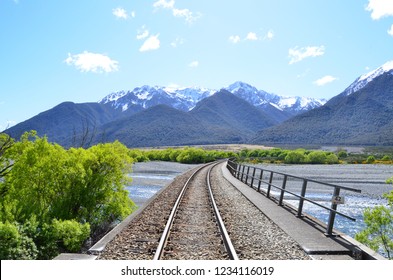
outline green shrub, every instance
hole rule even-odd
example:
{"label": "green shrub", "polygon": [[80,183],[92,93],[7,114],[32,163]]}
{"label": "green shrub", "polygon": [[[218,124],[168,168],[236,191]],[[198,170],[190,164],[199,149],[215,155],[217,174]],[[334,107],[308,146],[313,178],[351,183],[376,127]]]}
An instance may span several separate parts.
{"label": "green shrub", "polygon": [[326,153],[322,151],[313,151],[309,153],[306,158],[306,162],[313,164],[322,164],[326,163],[326,158],[327,160]]}
{"label": "green shrub", "polygon": [[291,164],[295,164],[304,163],[305,159],[305,157],[304,152],[298,151],[289,151],[285,158],[285,163]]}
{"label": "green shrub", "polygon": [[386,155],[382,157],[384,158],[380,159],[383,161],[390,161],[391,160],[390,156]]}
{"label": "green shrub", "polygon": [[329,154],[326,158],[326,163],[331,164],[338,164],[339,162],[339,161],[338,157],[334,154]]}
{"label": "green shrub", "polygon": [[8,222],[4,223],[0,222],[0,260],[13,260],[17,259],[24,260],[29,260],[36,259],[38,252],[37,248],[32,238],[24,233],[23,225],[20,225],[16,223],[10,223]]}
{"label": "green shrub", "polygon": [[338,158],[341,159],[347,158],[348,156],[347,152],[342,150],[342,152],[341,150],[338,154]]}
{"label": "green shrub", "polygon": [[375,157],[373,156],[369,156],[366,161],[367,164],[371,164],[375,162]]}
{"label": "green shrub", "polygon": [[[393,190],[388,193],[384,194],[384,196],[387,200],[389,206],[384,206],[380,205],[373,208],[366,208],[363,213],[364,217],[364,221],[366,225],[365,229],[355,235],[355,239],[371,248],[376,251],[383,251],[389,259],[393,259]],[[388,178],[387,183],[392,184],[393,182],[393,177],[389,179]]]}
{"label": "green shrub", "polygon": [[86,223],[87,224],[81,224],[74,220],[69,220],[61,221],[54,219],[52,224],[53,230],[53,234],[54,238],[60,242],[60,247],[64,248],[67,252],[79,252],[85,240],[89,237],[90,233],[90,225]]}

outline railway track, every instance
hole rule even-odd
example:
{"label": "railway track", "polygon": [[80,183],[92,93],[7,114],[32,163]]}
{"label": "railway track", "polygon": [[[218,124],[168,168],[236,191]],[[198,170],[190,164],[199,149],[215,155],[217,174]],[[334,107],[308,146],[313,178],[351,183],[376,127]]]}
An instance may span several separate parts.
{"label": "railway track", "polygon": [[156,259],[192,259],[196,260],[223,259],[237,259],[235,251],[224,226],[213,198],[210,186],[210,172],[217,163],[204,165],[178,178],[152,203],[126,228],[108,244],[98,259],[137,259],[141,260]]}
{"label": "railway track", "polygon": [[167,223],[154,257],[155,260],[164,259],[212,259],[216,260],[223,259],[238,259],[234,248],[225,227],[215,202],[210,182],[210,174],[212,169],[217,163],[202,167],[194,172],[184,186],[175,204]]}
{"label": "railway track", "polygon": [[[117,260],[150,260],[154,259],[207,260],[250,259],[309,259],[302,249],[288,236],[264,215],[227,181],[222,177],[220,165],[215,163],[205,165],[187,172],[178,177],[149,203],[125,228],[111,240],[99,254],[98,259]],[[225,227],[231,232],[232,243],[228,237]],[[217,204],[223,217],[216,215],[217,209]],[[210,197],[212,192],[212,187],[217,203]]]}

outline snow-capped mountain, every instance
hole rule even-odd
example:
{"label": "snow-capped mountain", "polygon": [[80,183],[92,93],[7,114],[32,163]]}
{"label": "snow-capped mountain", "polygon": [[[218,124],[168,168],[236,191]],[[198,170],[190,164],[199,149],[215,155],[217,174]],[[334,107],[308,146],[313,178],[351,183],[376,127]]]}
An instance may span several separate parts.
{"label": "snow-capped mountain", "polygon": [[386,63],[374,70],[357,78],[344,92],[345,95],[349,95],[360,90],[377,77],[387,72],[393,72],[393,61],[388,61]]}
{"label": "snow-capped mountain", "polygon": [[[131,109],[138,111],[160,104],[164,104],[183,111],[190,111],[201,100],[214,94],[219,90],[213,89],[209,89],[197,87],[185,87],[181,88],[173,87],[163,87],[155,86],[153,87],[145,85],[145,86],[135,88],[131,91],[121,91],[110,94],[98,102],[104,104],[109,104],[116,109],[120,108],[124,111]],[[249,84],[241,82],[236,82],[225,88],[225,89],[247,101],[256,107],[266,108],[271,105],[281,111],[287,112],[293,115],[321,106],[327,101],[304,97],[285,97],[259,90]]]}
{"label": "snow-capped mountain", "polygon": [[124,112],[131,108],[145,109],[156,105],[163,104],[184,111],[189,111],[194,107],[196,103],[205,98],[212,95],[215,91],[196,87],[181,88],[152,86],[144,86],[135,88],[131,91],[121,91],[110,94],[98,102],[104,104],[109,104],[116,109],[121,108]]}
{"label": "snow-capped mountain", "polygon": [[322,99],[317,99],[308,97],[290,96],[281,96],[257,89],[251,85],[241,82],[236,82],[230,85],[226,89],[236,95],[244,99],[255,106],[264,108],[269,105],[273,106],[282,111],[286,111],[295,115],[302,112],[319,107],[326,103],[326,100]]}

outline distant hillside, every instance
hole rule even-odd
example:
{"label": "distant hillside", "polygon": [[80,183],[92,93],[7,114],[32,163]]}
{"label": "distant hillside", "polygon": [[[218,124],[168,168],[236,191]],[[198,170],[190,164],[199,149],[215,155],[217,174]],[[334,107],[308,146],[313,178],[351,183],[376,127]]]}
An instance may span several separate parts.
{"label": "distant hillside", "polygon": [[[251,142],[256,143],[315,144],[356,145],[393,145],[393,139],[392,135],[393,127],[393,78],[392,71],[387,71],[375,77],[366,84],[364,82],[360,88],[359,86],[357,91],[345,91],[341,94],[333,98],[323,106],[309,111],[297,116],[274,127],[260,131],[257,136]],[[355,84],[350,86],[355,89]]]}
{"label": "distant hillside", "polygon": [[101,129],[98,140],[102,138],[106,141],[110,141],[118,140],[130,147],[162,146],[169,145],[192,145],[203,144],[226,143],[240,143],[244,139],[231,129],[224,126],[207,126],[198,119],[189,113],[178,110],[165,105],[157,105],[134,115],[130,117],[121,119],[107,124],[101,127]]}
{"label": "distant hillside", "polygon": [[199,102],[194,109],[189,112],[178,110],[165,105],[161,105],[155,106],[126,118],[123,118],[106,124],[102,126],[98,139],[102,138],[108,141],[118,140],[130,146],[136,147],[143,146],[182,145],[212,144],[231,143],[243,143],[259,129],[273,125],[276,123],[258,109],[227,91],[223,90]]}
{"label": "distant hillside", "polygon": [[193,110],[190,111],[191,115],[201,120],[204,124],[229,127],[234,130],[238,131],[239,134],[252,134],[262,129],[278,124],[279,122],[261,110],[243,99],[238,97],[226,90],[223,89],[214,95],[199,102]]}
{"label": "distant hillside", "polygon": [[261,110],[242,99],[225,90],[221,90],[197,103],[194,109],[188,112],[176,109],[167,105],[159,105],[136,111],[123,111],[121,107],[115,108],[109,104],[93,103],[74,104],[70,102],[66,102],[59,105],[7,130],[6,133],[17,139],[26,131],[36,130],[40,136],[46,135],[50,141],[58,143],[66,147],[75,146],[84,146],[101,142],[110,142],[118,140],[130,147],[137,147],[171,145],[217,144],[230,143],[245,143],[259,130],[278,123]]}
{"label": "distant hillside", "polygon": [[95,103],[87,103],[77,104],[70,102],[64,102],[47,111],[41,113],[34,117],[8,129],[5,132],[17,140],[25,131],[36,130],[38,135],[42,136],[46,135],[51,142],[55,142],[61,145],[67,146],[74,145],[80,145],[83,141],[82,139],[84,131],[89,133],[88,137],[92,136],[93,131],[102,125],[119,117],[121,112],[107,105]]}

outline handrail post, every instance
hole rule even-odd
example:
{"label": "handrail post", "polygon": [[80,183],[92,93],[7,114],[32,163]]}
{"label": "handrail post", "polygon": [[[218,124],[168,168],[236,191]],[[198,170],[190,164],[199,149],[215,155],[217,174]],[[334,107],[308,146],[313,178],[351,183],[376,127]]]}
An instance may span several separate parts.
{"label": "handrail post", "polygon": [[261,169],[259,180],[258,187],[258,192],[260,192],[260,190],[263,174],[263,169]]}
{"label": "handrail post", "polygon": [[303,183],[301,192],[300,196],[302,197],[299,200],[298,210],[297,217],[302,217],[302,212],[304,201],[305,194],[306,192],[307,182],[309,182],[305,179],[303,179]]}
{"label": "handrail post", "polygon": [[250,167],[251,166],[247,166],[247,171],[246,175],[245,184],[247,185],[249,175]]}
{"label": "handrail post", "polygon": [[244,164],[242,170],[241,174],[242,172],[240,181],[242,181],[243,183],[243,178],[245,169],[245,165]]}
{"label": "handrail post", "polygon": [[251,187],[253,188],[254,179],[255,175],[256,169],[257,168],[253,167],[253,171],[251,181]]}
{"label": "handrail post", "polygon": [[285,190],[287,179],[287,175],[284,175],[282,186],[282,188],[279,201],[278,205],[281,206],[282,206],[284,196],[285,192]]}
{"label": "handrail post", "polygon": [[271,183],[272,185],[273,175],[274,173],[271,171],[270,170],[270,174],[268,187],[266,196],[269,198],[270,197]]}
{"label": "handrail post", "polygon": [[[326,235],[331,236],[332,234],[334,222],[336,214],[334,211],[330,211],[329,216],[329,218],[327,228]],[[340,188],[335,186],[333,196],[332,198],[339,196],[340,192]],[[332,199],[331,209],[335,210],[336,212],[337,208],[337,203]]]}

